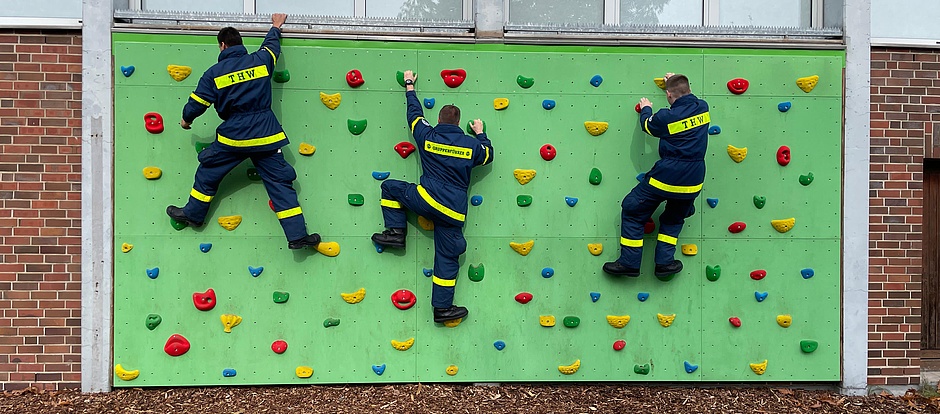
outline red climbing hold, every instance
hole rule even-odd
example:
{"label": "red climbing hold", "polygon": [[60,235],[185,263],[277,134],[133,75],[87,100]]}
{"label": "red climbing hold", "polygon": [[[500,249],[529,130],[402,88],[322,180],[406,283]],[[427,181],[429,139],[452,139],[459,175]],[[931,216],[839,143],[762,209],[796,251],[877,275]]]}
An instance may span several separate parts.
{"label": "red climbing hold", "polygon": [[777,161],[779,165],[784,166],[788,165],[791,159],[790,150],[788,146],[781,146],[777,152]]}
{"label": "red climbing hold", "polygon": [[207,311],[213,309],[216,303],[216,296],[214,290],[210,288],[206,292],[202,293],[197,292],[192,295],[194,304],[197,309],[201,311]]}
{"label": "red climbing hold", "polygon": [[745,230],[746,226],[747,225],[743,222],[734,222],[728,227],[729,232],[734,233],[739,233]]}
{"label": "red climbing hold", "polygon": [[269,198],[269,206],[272,211],[276,211],[274,206],[273,204],[273,200],[270,200]]}
{"label": "red climbing hold", "polygon": [[542,158],[547,161],[550,161],[554,159],[556,155],[556,150],[554,146],[550,144],[546,144],[541,147],[540,152]]}
{"label": "red climbing hold", "polygon": [[651,219],[653,218],[649,218],[647,222],[645,223],[644,228],[644,234],[651,234],[654,230],[655,232],[655,222]]}
{"label": "red climbing hold", "polygon": [[457,88],[463,83],[466,78],[466,71],[463,69],[446,69],[441,71],[441,76],[444,82],[448,87],[453,88]]}
{"label": "red climbing hold", "polygon": [[163,120],[162,116],[158,113],[154,112],[150,112],[144,115],[145,127],[147,131],[154,134],[158,134],[164,131],[164,127]]}
{"label": "red climbing hold", "polygon": [[346,80],[349,86],[353,88],[356,88],[364,84],[364,80],[360,71],[356,69],[348,71],[346,75]]}
{"label": "red climbing hold", "polygon": [[287,342],[282,340],[277,340],[272,343],[271,347],[272,351],[276,353],[277,354],[282,354],[287,350],[288,346]]}
{"label": "red climbing hold", "polygon": [[399,144],[395,145],[394,150],[404,159],[408,157],[416,149],[414,145],[408,142],[400,142]]}
{"label": "red climbing hold", "polygon": [[741,322],[739,318],[737,317],[733,317],[729,318],[729,323],[730,321],[731,325],[737,328],[741,326]]}
{"label": "red climbing hold", "polygon": [[168,339],[165,345],[164,350],[168,355],[176,357],[185,354],[189,350],[191,346],[189,342],[186,338],[179,334],[172,334]]}
{"label": "red climbing hold", "polygon": [[766,277],[767,272],[764,270],[755,270],[750,273],[750,277],[754,280],[761,280],[765,277]]}
{"label": "red climbing hold", "polygon": [[620,351],[625,348],[626,342],[623,340],[618,340],[613,343],[613,349],[616,351]]}
{"label": "red climbing hold", "polygon": [[727,84],[728,90],[734,94],[739,95],[745,93],[749,86],[749,82],[742,78],[737,78],[730,80]]}
{"label": "red climbing hold", "polygon": [[635,109],[636,112],[639,113],[641,112],[641,107],[639,103],[637,103],[634,109]]}
{"label": "red climbing hold", "polygon": [[526,292],[521,292],[515,296],[515,300],[520,303],[522,304],[526,304],[532,300],[534,296],[530,293]]}
{"label": "red climbing hold", "polygon": [[405,289],[402,289],[395,292],[391,295],[391,301],[395,307],[401,310],[406,310],[412,307],[416,302],[416,297],[413,292]]}

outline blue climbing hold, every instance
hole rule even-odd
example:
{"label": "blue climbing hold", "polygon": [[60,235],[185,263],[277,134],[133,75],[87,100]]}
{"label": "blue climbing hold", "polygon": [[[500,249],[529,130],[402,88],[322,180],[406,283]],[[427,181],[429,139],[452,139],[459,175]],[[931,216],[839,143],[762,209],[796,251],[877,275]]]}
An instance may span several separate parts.
{"label": "blue climbing hold", "polygon": [[768,294],[768,292],[755,292],[755,297],[758,302],[762,302],[767,298]]}
{"label": "blue climbing hold", "polygon": [[428,109],[432,109],[434,107],[435,103],[435,98],[424,98],[423,102],[425,107]]}
{"label": "blue climbing hold", "polygon": [[383,253],[384,249],[384,246],[380,244],[373,242],[373,244],[378,254],[379,253]]}
{"label": "blue climbing hold", "polygon": [[698,365],[694,365],[688,362],[689,361],[684,361],[684,365],[685,369],[686,372],[691,374],[697,370],[699,366]]}
{"label": "blue climbing hold", "polygon": [[565,196],[565,200],[566,204],[570,206],[570,207],[574,207],[577,203],[578,202],[578,198]]}
{"label": "blue climbing hold", "polygon": [[550,100],[546,99],[547,100],[543,100],[542,105],[543,109],[550,110],[554,108],[556,104],[554,100]]}
{"label": "blue climbing hold", "polygon": [[384,372],[386,368],[386,364],[381,364],[383,365],[372,365],[372,369],[377,375],[381,376]]}
{"label": "blue climbing hold", "polygon": [[256,268],[257,267],[248,266],[248,269],[250,273],[253,277],[258,277],[263,272],[264,268],[260,266]]}
{"label": "blue climbing hold", "polygon": [[199,246],[200,251],[204,253],[208,253],[210,250],[212,246],[212,244],[210,243],[201,243]]}
{"label": "blue climbing hold", "polygon": [[642,302],[645,302],[649,297],[649,293],[647,292],[639,292],[637,295],[637,299]]}
{"label": "blue climbing hold", "polygon": [[712,208],[714,208],[718,205],[719,199],[717,198],[707,198],[706,200],[708,205]]}
{"label": "blue climbing hold", "polygon": [[602,79],[601,75],[597,74],[592,77],[590,81],[591,85],[598,88],[603,81],[603,77]]}
{"label": "blue climbing hold", "polygon": [[778,104],[778,107],[777,107],[780,112],[786,112],[790,109],[792,105],[791,102],[787,101],[786,102],[782,102]]}
{"label": "blue climbing hold", "polygon": [[721,129],[719,126],[715,125],[713,126],[711,126],[708,130],[708,134],[711,135],[716,135],[721,133]]}
{"label": "blue climbing hold", "polygon": [[804,279],[808,279],[813,277],[814,275],[814,270],[810,268],[806,268],[801,270],[801,274]]}
{"label": "blue climbing hold", "polygon": [[592,302],[597,302],[600,298],[601,294],[598,292],[590,292],[590,295]]}
{"label": "blue climbing hold", "polygon": [[372,173],[372,177],[377,180],[381,181],[386,179],[390,176],[390,172],[386,172],[374,171]]}
{"label": "blue climbing hold", "polygon": [[481,205],[483,201],[483,197],[480,195],[475,195],[471,197],[470,201],[472,206],[477,206]]}
{"label": "blue climbing hold", "polygon": [[504,341],[500,340],[498,340],[494,342],[494,347],[499,351],[503,350],[504,349],[506,345]]}
{"label": "blue climbing hold", "polygon": [[159,273],[159,269],[160,268],[156,267],[151,269],[146,269],[146,273],[148,277],[152,279],[156,279],[158,277]]}
{"label": "blue climbing hold", "polygon": [[547,267],[542,269],[541,274],[543,278],[550,278],[554,275],[554,271],[551,267]]}
{"label": "blue climbing hold", "polygon": [[129,77],[134,73],[135,69],[136,68],[132,65],[130,66],[121,66],[120,69],[122,73],[125,77]]}
{"label": "blue climbing hold", "polygon": [[433,270],[428,268],[423,268],[422,273],[423,271],[424,276],[429,277],[431,277],[433,272]]}
{"label": "blue climbing hold", "polygon": [[235,377],[236,375],[236,370],[231,368],[227,368],[222,371],[223,378],[224,377]]}
{"label": "blue climbing hold", "polygon": [[644,172],[640,172],[636,177],[636,178],[638,182],[642,182],[646,179],[645,178],[646,173]]}

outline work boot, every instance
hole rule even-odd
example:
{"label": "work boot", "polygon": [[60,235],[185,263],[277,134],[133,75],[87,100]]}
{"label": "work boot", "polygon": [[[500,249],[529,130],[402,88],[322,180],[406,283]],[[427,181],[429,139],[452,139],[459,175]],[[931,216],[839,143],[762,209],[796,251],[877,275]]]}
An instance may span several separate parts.
{"label": "work boot", "polygon": [[629,268],[616,261],[605,263],[603,267],[603,271],[609,274],[619,276],[638,277],[640,274],[640,270],[637,268]]}
{"label": "work boot", "polygon": [[663,265],[657,264],[655,267],[655,276],[659,277],[663,277],[672,275],[678,273],[683,269],[683,263],[679,260],[673,260],[673,262],[669,264]]}
{"label": "work boot", "polygon": [[190,226],[195,227],[200,227],[204,224],[201,222],[197,222],[190,219],[184,214],[183,209],[175,206],[171,205],[167,207],[166,212],[169,217],[179,222],[184,223]]}
{"label": "work boot", "polygon": [[468,314],[467,308],[458,306],[452,306],[448,308],[434,308],[434,322],[438,323],[442,323],[466,317]]}
{"label": "work boot", "polygon": [[382,232],[373,234],[371,240],[376,243],[385,247],[400,248],[405,248],[406,229],[400,228],[389,228]]}
{"label": "work boot", "polygon": [[318,233],[314,233],[293,241],[289,241],[288,245],[289,249],[301,249],[309,246],[316,247],[320,243],[321,239]]}

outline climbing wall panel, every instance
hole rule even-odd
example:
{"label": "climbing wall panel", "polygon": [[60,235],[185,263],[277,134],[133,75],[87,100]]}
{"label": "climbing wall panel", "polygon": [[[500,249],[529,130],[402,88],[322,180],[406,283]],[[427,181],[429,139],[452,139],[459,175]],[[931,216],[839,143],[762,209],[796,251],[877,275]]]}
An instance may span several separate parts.
{"label": "climbing wall panel", "polygon": [[[213,37],[119,34],[114,37],[115,66],[136,66],[131,77],[115,70],[115,255],[114,361],[141,373],[134,381],[115,380],[115,386],[448,381],[828,381],[839,379],[841,144],[841,56],[839,52],[425,44],[287,39],[276,69],[290,71],[290,82],[274,84],[274,107],[292,142],[283,153],[299,174],[295,184],[309,229],[342,246],[338,257],[288,250],[262,184],[249,176],[249,160],[226,176],[203,228],[174,230],[164,212],[166,205],[184,203],[192,183],[198,144],[212,142],[219,119],[211,109],[186,132],[177,126],[182,107],[201,74],[218,56]],[[417,70],[419,97],[436,99],[426,118],[434,121],[441,106],[452,103],[461,107],[463,121],[482,117],[496,149],[494,165],[474,170],[470,194],[483,196],[482,205],[470,207],[465,232],[469,250],[462,256],[455,301],[472,312],[458,327],[448,328],[431,321],[430,280],[422,270],[433,267],[433,233],[419,228],[416,216],[409,216],[408,249],[378,253],[368,237],[383,227],[375,170],[396,179],[417,181],[420,171],[416,153],[403,160],[392,147],[410,139],[396,70]],[[640,97],[649,97],[657,109],[668,104],[653,79],[668,71],[689,75],[694,93],[710,102],[713,125],[723,130],[710,138],[705,187],[678,241],[698,246],[697,256],[678,255],[686,269],[670,281],[653,278],[653,248],[646,249],[639,279],[605,276],[600,266],[619,255],[620,201],[658,158],[658,141],[640,132],[633,107]],[[188,353],[172,358],[162,348],[172,334],[181,334],[192,344]],[[455,90],[442,83],[441,69],[466,69],[468,79]],[[391,295],[402,288],[415,293],[417,305],[404,311],[393,307]],[[217,305],[209,311],[196,310],[192,294],[214,289]],[[161,113],[166,131],[151,135],[141,123],[147,112]],[[750,80],[750,90],[733,96],[724,84],[734,76]],[[191,66],[194,74],[179,82],[167,74],[167,64]],[[796,77],[820,75],[817,87],[808,94],[796,87]],[[242,225],[230,233],[217,224],[218,217],[243,215]],[[596,137],[585,131],[584,121],[608,121],[610,129]],[[350,69],[360,69],[366,84],[350,89],[344,76]],[[728,144],[749,149],[746,159],[736,164],[726,151]],[[535,169],[535,179],[522,186],[513,176],[514,169]],[[793,159],[785,168],[776,163],[779,146],[789,145]],[[529,256],[516,254],[508,243],[535,240]],[[779,234],[770,220],[796,218],[793,230]],[[240,315],[242,322],[224,333],[221,315]],[[363,301],[349,305],[340,294],[365,289]],[[342,95],[334,110],[321,103],[320,93]],[[558,149],[553,161],[544,161],[538,152],[545,143]],[[346,121],[368,120],[364,133],[354,136]],[[161,167],[161,179],[145,180],[143,167]],[[606,316],[630,316],[629,324],[617,330]],[[483,280],[470,281],[468,269],[483,264]],[[727,227],[737,220],[748,224],[743,233],[730,234]],[[764,375],[756,375],[747,364],[769,361]],[[716,282],[706,278],[706,265],[723,269]],[[390,342],[415,339],[412,348],[400,352]],[[815,340],[819,347],[809,354],[799,347],[802,340]],[[580,360],[580,370],[567,376],[558,369]],[[310,157],[296,152],[302,142],[317,147]],[[604,175],[599,186],[588,182],[593,167]],[[276,340],[287,341],[287,351],[278,355],[271,348]],[[298,365],[314,368],[309,379],[295,375]],[[162,322],[152,330],[147,327],[148,314],[160,315]],[[540,327],[540,316],[555,316],[555,327]],[[517,84],[518,75],[535,78],[530,89]],[[364,206],[349,205],[349,194],[362,194]],[[661,325],[656,314],[676,317],[668,328]],[[518,195],[532,196],[531,206],[517,206]],[[496,111],[495,98],[508,98],[509,107]],[[514,300],[523,291],[533,296],[525,305]],[[594,257],[587,247],[601,243],[604,252]],[[656,232],[644,236],[646,247],[655,246]],[[790,315],[790,327],[779,326],[778,315]],[[569,315],[580,319],[576,328],[563,324]],[[766,278],[753,280],[749,273],[766,269]],[[804,186],[799,177],[813,172],[815,180]],[[588,82],[597,73],[604,79],[597,88]],[[249,49],[257,49],[260,39],[245,39]],[[785,100],[793,105],[786,113],[776,107]],[[551,111],[542,108],[545,99],[556,101]],[[763,208],[755,207],[754,196],[764,196]],[[565,196],[579,199],[573,207],[566,204]],[[737,329],[728,320],[735,316],[742,321]],[[124,242],[135,247],[120,254]],[[760,303],[754,293],[768,293]],[[146,273],[159,267],[156,279]],[[719,199],[712,208],[705,198]]]}

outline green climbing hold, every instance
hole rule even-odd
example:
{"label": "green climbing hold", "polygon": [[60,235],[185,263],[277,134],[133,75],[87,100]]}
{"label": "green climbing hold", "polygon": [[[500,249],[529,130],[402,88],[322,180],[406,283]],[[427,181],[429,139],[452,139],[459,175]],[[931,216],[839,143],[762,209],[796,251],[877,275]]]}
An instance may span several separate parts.
{"label": "green climbing hold", "polygon": [[656,276],[657,279],[663,282],[667,282],[673,280],[676,275],[677,274],[670,274],[672,275],[664,276]]}
{"label": "green climbing hold", "polygon": [[360,120],[356,120],[348,119],[347,124],[348,130],[354,135],[359,135],[363,133],[367,126],[367,119]]}
{"label": "green climbing hold", "polygon": [[471,281],[478,282],[483,280],[484,276],[484,266],[482,263],[477,266],[470,265],[468,271],[468,276]]}
{"label": "green climbing hold", "polygon": [[814,176],[812,172],[810,172],[806,175],[800,175],[799,180],[800,184],[804,186],[808,186],[809,185],[813,182],[814,178]]}
{"label": "green climbing hold", "polygon": [[290,296],[288,292],[275,291],[274,293],[273,291],[273,301],[276,303],[284,303],[288,301],[289,297]]}
{"label": "green climbing hold", "polygon": [[634,366],[634,372],[638,374],[644,375],[648,375],[650,371],[650,364],[647,364],[641,365],[638,364]]}
{"label": "green climbing hold", "polygon": [[800,347],[803,353],[811,353],[815,351],[818,347],[818,342],[814,340],[801,340],[800,343]]}
{"label": "green climbing hold", "polygon": [[[466,127],[467,134],[474,136],[476,135],[472,128],[473,120],[469,120]],[[483,133],[486,133],[486,125],[485,121],[481,121],[483,125]]]}
{"label": "green climbing hold", "polygon": [[599,169],[595,167],[591,171],[589,178],[589,182],[594,185],[598,185],[601,183],[602,179],[602,175]]}
{"label": "green climbing hold", "polygon": [[364,203],[364,196],[361,194],[349,194],[348,197],[348,202],[350,205],[357,206],[362,206]]}
{"label": "green climbing hold", "polygon": [[517,75],[517,82],[519,86],[526,89],[532,87],[534,83],[534,78],[525,77],[521,75]]}
{"label": "green climbing hold", "polygon": [[766,197],[764,196],[757,196],[756,194],[753,198],[753,201],[756,208],[761,209],[765,206],[766,202]]}
{"label": "green climbing hold", "polygon": [[181,222],[174,219],[170,218],[170,223],[173,228],[178,231],[183,229],[187,227],[189,225],[185,222]]}
{"label": "green climbing hold", "polygon": [[161,324],[162,320],[161,316],[157,314],[149,314],[146,319],[146,326],[150,331],[154,330],[157,326]]}
{"label": "green climbing hold", "polygon": [[518,195],[517,198],[517,202],[518,206],[523,207],[524,207],[528,206],[532,204],[533,199],[531,195]]}
{"label": "green climbing hold", "polygon": [[247,176],[249,180],[253,181],[257,181],[261,180],[261,177],[256,168],[249,168],[247,171]]}
{"label": "green climbing hold", "polygon": [[289,70],[285,70],[281,71],[275,71],[274,74],[273,80],[278,83],[285,83],[289,81],[290,79],[290,74]]}
{"label": "green climbing hold", "polygon": [[563,323],[565,327],[572,328],[579,326],[580,322],[580,318],[575,316],[567,316],[563,319]]}
{"label": "green climbing hold", "polygon": [[[400,71],[399,70],[396,74],[396,79],[399,84],[401,87],[405,87],[404,74],[404,72]],[[415,78],[415,81],[417,81],[417,74],[415,71],[413,74]]]}
{"label": "green climbing hold", "polygon": [[211,143],[197,142],[194,145],[197,154],[200,153],[211,145]]}
{"label": "green climbing hold", "polygon": [[336,318],[328,318],[324,320],[323,325],[326,329],[327,328],[340,325],[340,319]]}
{"label": "green climbing hold", "polygon": [[718,280],[721,274],[721,269],[720,265],[715,265],[714,267],[710,266],[706,266],[706,277],[708,280],[713,282]]}

